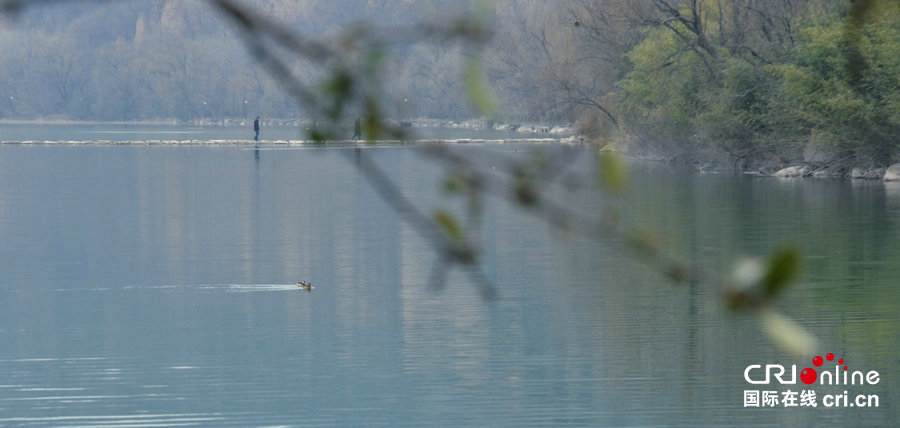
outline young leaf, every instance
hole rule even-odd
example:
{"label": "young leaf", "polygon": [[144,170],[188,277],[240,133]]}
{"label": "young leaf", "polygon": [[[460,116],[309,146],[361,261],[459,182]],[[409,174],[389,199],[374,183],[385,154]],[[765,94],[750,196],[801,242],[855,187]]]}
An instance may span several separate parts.
{"label": "young leaf", "polygon": [[496,103],[491,94],[480,61],[476,58],[467,58],[465,65],[465,83],[469,99],[477,110],[483,114],[488,116],[492,116],[496,114],[497,108]]}
{"label": "young leaf", "polygon": [[768,265],[768,270],[763,279],[762,285],[764,294],[768,297],[773,297],[785,289],[790,283],[794,281],[799,274],[801,265],[801,259],[798,249],[791,247],[782,247],[773,254]]}
{"label": "young leaf", "polygon": [[765,332],[779,348],[797,357],[807,357],[813,354],[818,347],[816,337],[811,333],[791,319],[785,316],[769,307],[765,307],[759,311],[760,321]]}
{"label": "young leaf", "polygon": [[598,160],[598,172],[601,183],[607,189],[613,192],[618,193],[624,191],[627,184],[627,167],[624,161],[618,153],[608,150],[604,150],[599,153]]}
{"label": "young leaf", "polygon": [[454,243],[460,243],[463,239],[463,235],[462,230],[455,218],[451,214],[444,210],[439,209],[434,212],[434,220],[448,239]]}

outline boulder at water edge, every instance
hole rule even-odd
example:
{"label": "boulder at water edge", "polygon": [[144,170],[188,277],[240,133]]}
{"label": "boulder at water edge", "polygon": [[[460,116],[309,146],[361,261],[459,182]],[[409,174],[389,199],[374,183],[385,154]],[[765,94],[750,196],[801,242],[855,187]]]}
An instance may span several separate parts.
{"label": "boulder at water edge", "polygon": [[896,163],[898,164],[894,164],[887,168],[883,178],[884,181],[900,181],[900,163]]}
{"label": "boulder at water edge", "polygon": [[801,177],[806,175],[809,171],[806,166],[793,166],[784,168],[771,175],[777,177]]}

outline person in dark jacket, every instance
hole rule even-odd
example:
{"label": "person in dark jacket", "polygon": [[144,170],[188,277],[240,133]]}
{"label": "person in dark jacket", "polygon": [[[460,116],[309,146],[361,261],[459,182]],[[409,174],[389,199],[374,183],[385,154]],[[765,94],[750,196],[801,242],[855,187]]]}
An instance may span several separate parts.
{"label": "person in dark jacket", "polygon": [[352,139],[355,140],[359,140],[361,137],[361,127],[360,118],[356,118],[355,122],[354,123],[354,133]]}
{"label": "person in dark jacket", "polygon": [[255,134],[254,140],[257,141],[259,140],[259,134],[260,130],[259,117],[256,117],[255,121],[254,119],[253,127]]}

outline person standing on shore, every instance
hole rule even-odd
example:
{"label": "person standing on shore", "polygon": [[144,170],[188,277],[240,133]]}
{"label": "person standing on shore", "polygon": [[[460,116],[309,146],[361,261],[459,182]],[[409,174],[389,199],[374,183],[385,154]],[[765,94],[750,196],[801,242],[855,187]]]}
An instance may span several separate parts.
{"label": "person standing on shore", "polygon": [[255,134],[254,140],[259,142],[259,136],[260,128],[259,119],[261,119],[257,116],[255,120],[254,119],[253,127]]}
{"label": "person standing on shore", "polygon": [[354,133],[352,139],[355,140],[359,140],[361,137],[361,127],[360,118],[356,118],[355,122],[354,123]]}

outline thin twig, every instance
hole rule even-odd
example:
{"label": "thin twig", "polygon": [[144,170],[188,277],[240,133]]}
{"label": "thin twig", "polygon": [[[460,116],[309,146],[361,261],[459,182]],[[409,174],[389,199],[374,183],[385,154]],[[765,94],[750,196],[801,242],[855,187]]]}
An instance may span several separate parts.
{"label": "thin twig", "polygon": [[[441,258],[438,262],[437,273],[432,275],[432,279],[446,280],[446,274],[440,270],[445,270],[448,265],[457,264],[465,267],[466,272],[475,283],[479,285],[479,290],[483,297],[492,299],[496,294],[493,284],[487,277],[478,262],[473,260],[448,243],[435,223],[418,209],[402,192],[396,185],[393,180],[389,178],[364,150],[358,150],[354,156],[347,155],[359,172],[364,175],[382,199],[390,205],[403,220],[407,221],[420,236],[426,240]],[[443,284],[433,284],[440,289]],[[468,247],[466,243],[462,246]]]}

